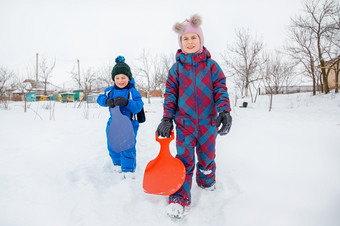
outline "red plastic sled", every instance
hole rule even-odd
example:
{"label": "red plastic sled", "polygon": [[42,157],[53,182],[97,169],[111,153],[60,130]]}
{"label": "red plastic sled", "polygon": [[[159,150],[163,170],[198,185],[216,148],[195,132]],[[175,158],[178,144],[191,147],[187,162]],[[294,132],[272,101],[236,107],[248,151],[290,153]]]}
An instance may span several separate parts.
{"label": "red plastic sled", "polygon": [[166,138],[162,139],[158,138],[157,133],[156,134],[156,141],[160,143],[161,148],[159,153],[157,157],[149,162],[145,170],[143,181],[143,188],[145,193],[160,195],[170,195],[176,192],[183,185],[186,175],[186,171],[184,165],[180,160],[173,157],[170,152],[169,147],[170,143],[174,138],[174,132],[172,131],[170,138]]}

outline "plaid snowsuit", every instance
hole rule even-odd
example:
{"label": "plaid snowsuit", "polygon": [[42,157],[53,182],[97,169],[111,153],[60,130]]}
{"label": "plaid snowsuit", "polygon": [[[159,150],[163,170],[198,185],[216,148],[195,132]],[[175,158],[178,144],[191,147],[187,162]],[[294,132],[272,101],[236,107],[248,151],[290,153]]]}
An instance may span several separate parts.
{"label": "plaid snowsuit", "polygon": [[209,187],[215,184],[215,142],[217,134],[217,129],[215,125],[218,112],[225,111],[231,111],[229,98],[226,85],[226,79],[219,65],[212,59],[208,50],[204,48],[202,53],[189,54],[185,54],[179,49],[176,55],[176,62],[169,71],[164,100],[164,117],[173,118],[176,124],[176,141],[177,153],[176,158],[180,159],[184,164],[186,169],[186,178],[182,187],[175,193],[169,197],[169,202],[173,202],[188,206],[191,202],[191,189],[193,172],[195,167],[195,158],[194,153],[196,147],[197,162],[196,182],[201,187]]}

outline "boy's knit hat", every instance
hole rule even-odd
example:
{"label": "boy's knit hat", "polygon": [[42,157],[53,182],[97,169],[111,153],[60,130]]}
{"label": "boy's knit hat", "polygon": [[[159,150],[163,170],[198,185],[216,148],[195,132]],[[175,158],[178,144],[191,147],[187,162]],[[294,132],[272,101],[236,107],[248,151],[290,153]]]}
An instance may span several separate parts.
{"label": "boy's knit hat", "polygon": [[183,34],[190,33],[196,33],[200,38],[200,44],[201,44],[199,52],[203,50],[204,40],[204,38],[202,30],[200,26],[202,24],[202,20],[200,16],[198,14],[194,14],[189,20],[187,18],[184,22],[180,23],[178,22],[173,26],[173,30],[177,33],[178,33],[178,39],[180,48],[182,49],[182,45],[181,38]]}
{"label": "boy's knit hat", "polygon": [[125,62],[125,58],[122,56],[118,56],[115,60],[116,64],[113,68],[111,73],[112,79],[113,81],[115,76],[115,75],[119,74],[123,74],[127,76],[131,82],[132,78],[132,74],[129,66]]}

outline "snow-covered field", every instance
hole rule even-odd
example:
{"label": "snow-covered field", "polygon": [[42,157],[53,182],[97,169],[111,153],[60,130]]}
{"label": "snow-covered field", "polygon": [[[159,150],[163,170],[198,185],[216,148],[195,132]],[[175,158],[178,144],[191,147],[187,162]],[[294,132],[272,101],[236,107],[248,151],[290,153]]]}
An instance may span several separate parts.
{"label": "snow-covered field", "polygon": [[[55,120],[50,120],[49,102],[31,103],[27,113],[23,113],[23,103],[15,102],[9,103],[10,110],[0,110],[0,225],[9,226],[98,225],[102,226],[139,225],[194,225],[263,226],[339,226],[340,219],[340,94],[319,95],[314,97],[309,94],[275,95],[272,112],[268,112],[268,96],[260,96],[256,104],[248,104],[248,108],[233,107],[233,125],[229,135],[217,138],[217,189],[212,192],[201,190],[194,182],[192,190],[192,204],[187,216],[181,221],[173,221],[166,216],[167,197],[144,194],[142,187],[143,173],[148,162],[157,156],[160,147],[154,139],[154,132],[162,116],[162,106],[161,99],[155,98],[151,100],[151,104],[145,104],[147,122],[140,126],[137,144],[137,168],[135,180],[122,180],[119,174],[113,173],[106,146],[105,127],[109,112],[95,104],[90,104],[87,120],[85,104],[79,108],[73,103],[55,105]],[[175,141],[171,145],[172,152],[175,153]]]}

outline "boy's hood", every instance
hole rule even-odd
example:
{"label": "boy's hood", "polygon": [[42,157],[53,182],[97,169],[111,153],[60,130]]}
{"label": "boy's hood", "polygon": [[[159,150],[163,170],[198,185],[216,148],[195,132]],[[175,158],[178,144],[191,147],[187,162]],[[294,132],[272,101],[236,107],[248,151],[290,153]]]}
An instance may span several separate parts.
{"label": "boy's hood", "polygon": [[132,85],[132,87],[135,88],[135,81],[133,77],[130,82],[129,80],[130,85],[131,83]]}

